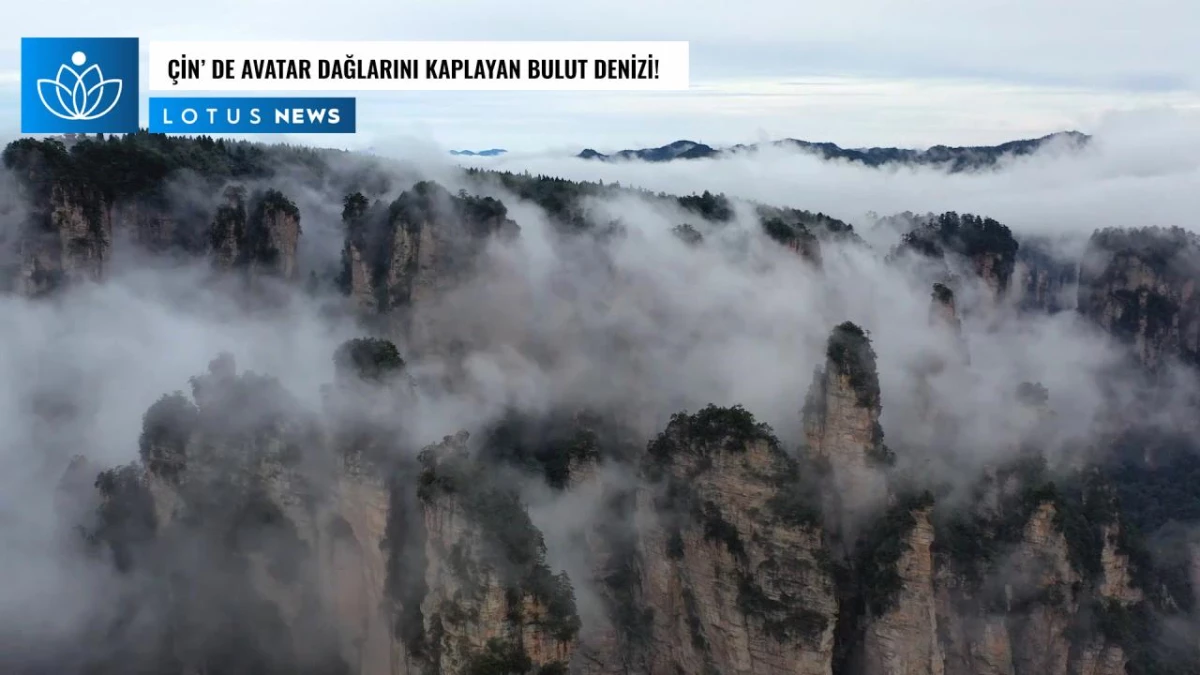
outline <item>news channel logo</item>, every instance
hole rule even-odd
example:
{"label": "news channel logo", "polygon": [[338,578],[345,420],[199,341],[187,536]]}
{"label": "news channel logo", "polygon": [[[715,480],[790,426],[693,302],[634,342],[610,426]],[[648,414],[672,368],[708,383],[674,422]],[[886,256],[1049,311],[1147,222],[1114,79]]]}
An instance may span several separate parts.
{"label": "news channel logo", "polygon": [[133,133],[139,129],[139,38],[97,37],[24,37],[21,44],[21,133]]}

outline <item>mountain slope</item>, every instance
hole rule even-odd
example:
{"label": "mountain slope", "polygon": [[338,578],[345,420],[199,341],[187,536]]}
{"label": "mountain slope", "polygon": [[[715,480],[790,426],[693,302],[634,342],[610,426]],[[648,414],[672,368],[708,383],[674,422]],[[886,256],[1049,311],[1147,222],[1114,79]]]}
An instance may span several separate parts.
{"label": "mountain slope", "polygon": [[874,168],[897,165],[941,166],[953,172],[990,168],[1007,158],[1029,155],[1051,144],[1058,144],[1074,149],[1084,146],[1090,139],[1088,135],[1068,130],[1033,139],[1016,140],[993,146],[971,146],[959,147],[939,145],[922,150],[885,147],[855,148],[843,148],[830,142],[812,142],[790,138],[763,144],[737,145],[725,148],[717,148],[697,142],[682,140],[654,148],[633,149],[604,154],[589,148],[580,152],[576,157],[603,161],[632,160],[659,162],[689,159],[718,158],[753,152],[766,148],[797,150],[828,160],[841,160]]}

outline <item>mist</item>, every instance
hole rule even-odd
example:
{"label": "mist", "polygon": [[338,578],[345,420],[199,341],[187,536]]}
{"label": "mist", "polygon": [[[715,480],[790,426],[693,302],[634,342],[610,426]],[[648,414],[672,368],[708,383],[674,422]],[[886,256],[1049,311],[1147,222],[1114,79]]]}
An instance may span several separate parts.
{"label": "mist", "polygon": [[[906,466],[927,468],[931,479],[963,483],[1028,437],[1030,421],[1013,396],[1022,381],[1045,384],[1057,419],[1047,445],[1077,448],[1095,442],[1109,403],[1096,384],[1102,379],[1120,391],[1125,352],[1073,313],[1026,314],[1007,306],[965,304],[961,309],[969,364],[921,375],[929,354],[951,354],[959,337],[929,326],[931,280],[903,260],[884,260],[900,233],[875,228],[875,215],[955,211],[988,215],[1026,235],[1063,236],[1077,243],[1100,227],[1163,224],[1194,229],[1194,186],[1200,183],[1200,116],[1174,112],[1111,116],[1082,152],[1052,147],[989,171],[951,175],[934,169],[869,169],[774,149],[720,160],[609,163],[520,155],[470,160],[472,166],[594,180],[683,195],[709,190],[742,199],[823,212],[850,222],[869,244],[825,240],[820,269],[767,237],[745,203],[727,225],[702,224],[681,209],[631,193],[589,204],[594,219],[621,225],[615,236],[563,237],[538,206],[459,174],[450,158],[427,149],[371,165],[388,183],[378,194],[386,201],[422,178],[499,197],[522,230],[513,242],[491,241],[477,277],[414,311],[415,332],[391,335],[420,389],[400,445],[414,452],[462,428],[476,432],[512,408],[533,414],[589,408],[617,417],[635,429],[643,446],[677,411],[742,404],[793,450],[803,442],[800,410],[833,326],[850,319],[868,330],[878,356],[885,433]],[[273,376],[309,409],[320,409],[320,387],[334,379],[333,352],[344,340],[366,333],[335,294],[278,286],[269,305],[240,303],[237,290],[214,280],[207,262],[173,262],[127,247],[102,284],[79,284],[48,300],[0,296],[0,523],[5,582],[0,588],[0,629],[70,634],[109,579],[62,551],[69,534],[52,528],[55,488],[73,455],[106,467],[136,461],[143,414],[161,395],[181,390],[220,352],[233,353],[239,368]],[[303,229],[300,279],[337,265],[341,253],[340,192],[364,166],[350,158],[321,181],[283,169],[262,185],[280,189],[299,204]],[[570,540],[596,510],[587,493],[558,498],[532,480],[524,489],[556,564],[574,573],[583,564],[570,558]],[[931,445],[913,392],[928,385],[932,406],[954,422],[954,434]],[[692,246],[670,232],[679,223],[693,222],[705,239]],[[10,194],[0,227],[16,228],[22,208]],[[955,291],[968,298],[986,295],[967,277]],[[1161,423],[1169,425],[1185,413],[1168,400]],[[1175,390],[1178,402],[1193,394],[1185,382]],[[445,345],[465,344],[462,355],[448,356]],[[594,603],[580,590],[581,614]],[[452,387],[442,382],[448,372],[459,373]],[[1137,399],[1132,383],[1122,398]]]}
{"label": "mist", "polygon": [[883,216],[906,211],[917,213],[951,211],[987,214],[1023,234],[1087,236],[1097,228],[1171,224],[1194,230],[1195,200],[1188,195],[1200,172],[1200,113],[1178,108],[1107,113],[1095,129],[1079,129],[1094,137],[1080,153],[1053,144],[1030,156],[1010,158],[998,169],[950,174],[932,167],[898,167],[874,169],[847,162],[826,161],[806,153],[769,147],[752,154],[662,163],[589,161],[557,156],[512,153],[497,157],[458,158],[467,165],[493,169],[542,173],[578,180],[600,180],[675,194],[688,194],[706,189],[774,205],[820,211],[854,224],[868,237],[871,212]]}

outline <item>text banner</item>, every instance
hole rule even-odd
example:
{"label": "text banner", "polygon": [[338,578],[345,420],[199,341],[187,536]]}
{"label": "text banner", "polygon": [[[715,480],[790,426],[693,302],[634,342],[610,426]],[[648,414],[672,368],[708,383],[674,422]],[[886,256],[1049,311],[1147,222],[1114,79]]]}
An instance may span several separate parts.
{"label": "text banner", "polygon": [[356,100],[351,98],[235,97],[149,97],[149,131],[156,133],[203,134],[248,133],[354,133],[356,129]]}
{"label": "text banner", "polygon": [[150,42],[149,47],[149,86],[152,91],[399,91],[407,90],[508,91],[555,90],[596,91],[643,91],[686,90],[689,85],[689,42],[629,42],[623,41],[537,42],[242,42]]}

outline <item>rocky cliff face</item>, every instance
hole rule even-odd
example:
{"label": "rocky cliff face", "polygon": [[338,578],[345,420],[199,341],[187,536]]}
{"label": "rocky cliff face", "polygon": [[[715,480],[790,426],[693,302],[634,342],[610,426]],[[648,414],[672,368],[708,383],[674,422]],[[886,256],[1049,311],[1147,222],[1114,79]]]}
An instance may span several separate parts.
{"label": "rocky cliff face", "polygon": [[794,463],[784,454],[773,437],[744,411],[709,408],[693,416],[678,416],[651,447],[648,472],[655,490],[639,497],[642,509],[655,517],[642,542],[645,569],[643,581],[644,602],[653,610],[646,648],[652,673],[830,673],[837,605],[832,576],[823,549],[822,532],[815,500],[803,493]]}
{"label": "rocky cliff face", "polygon": [[381,543],[386,541],[393,500],[389,483],[381,477],[378,467],[359,458],[347,457],[341,471],[337,475],[329,511],[325,519],[319,570],[320,584],[338,629],[338,647],[351,672],[359,675],[413,673],[404,647],[396,633],[387,595],[388,558]]}
{"label": "rocky cliff face", "polygon": [[[296,252],[300,230],[298,209],[277,190],[264,190],[247,197],[244,189],[232,188],[225,193],[225,204],[213,215],[203,181],[190,185],[188,204],[174,202],[170,186],[161,174],[152,182],[132,175],[142,168],[122,166],[120,143],[112,143],[113,156],[80,158],[52,140],[41,144],[32,141],[15,144],[5,152],[5,163],[16,174],[22,206],[18,226],[0,241],[5,250],[0,257],[0,281],[6,289],[27,295],[42,295],[74,282],[103,280],[109,272],[115,241],[160,254],[198,256],[210,250],[219,269],[242,267],[254,274],[266,274],[291,279],[296,275]],[[104,144],[82,144],[102,155]],[[148,169],[152,174],[163,170],[158,165]],[[99,170],[94,163],[112,163]]]}
{"label": "rocky cliff face", "polygon": [[966,589],[962,576],[947,566],[939,565],[936,575],[937,626],[943,657],[945,675],[1014,675],[1011,639],[1003,608],[976,607],[974,593]]}
{"label": "rocky cliff face", "polygon": [[1137,359],[1152,370],[1164,366],[1166,359],[1175,358],[1191,364],[1200,363],[1200,296],[1196,292],[1197,280],[1200,275],[1200,242],[1195,235],[1178,228],[1144,228],[1136,230],[1102,230],[1093,235],[1081,263],[1078,296],[1079,311],[1131,347]]}
{"label": "rocky cliff face", "polygon": [[36,203],[23,230],[16,240],[14,256],[17,268],[9,273],[11,286],[14,291],[27,296],[44,295],[64,285],[86,281],[99,282],[105,277],[112,244],[112,220],[109,206],[100,194],[92,190],[63,182],[50,185],[45,203]]}
{"label": "rocky cliff face", "polygon": [[[1128,554],[1109,489],[1094,476],[1064,490],[1042,482],[1034,463],[1009,467],[995,474],[987,487],[970,508],[977,515],[943,514],[935,559],[937,614],[945,657],[945,673],[996,673],[1125,674],[1131,633],[1145,617],[1145,594],[1135,583],[1135,568]],[[1136,666],[1137,672],[1147,667],[1144,659]]]}
{"label": "rocky cliff face", "polygon": [[[238,591],[194,600],[150,596],[184,623],[163,626],[163,655],[201,672],[237,662],[272,664],[254,672],[379,675],[498,672],[564,672],[575,648],[579,626],[570,579],[545,567],[543,543],[512,488],[500,483],[467,455],[465,432],[424,450],[419,464],[407,459],[362,418],[327,439],[271,379],[237,371],[231,358],[220,357],[194,382],[192,399],[177,394],[163,398],[148,412],[142,440],[142,464],[104,473],[99,482],[109,523],[98,528],[95,539],[112,549],[129,572],[150,579],[181,577],[197,588],[218,582]],[[185,620],[192,614],[228,624],[256,646],[211,639],[224,633],[219,624],[192,625]],[[180,637],[209,641],[192,651],[178,647]],[[352,384],[341,382],[330,398],[354,395]]]}
{"label": "rocky cliff face", "polygon": [[1075,261],[1056,254],[1052,242],[1035,238],[1022,239],[1016,258],[1009,295],[1010,301],[1021,310],[1045,312],[1051,314],[1074,308],[1076,304],[1078,269]]}
{"label": "rocky cliff face", "polygon": [[565,573],[553,574],[543,561],[544,544],[519,503],[515,490],[490,483],[486,469],[468,458],[465,433],[423,451],[419,495],[426,535],[424,585],[427,590],[418,607],[425,626],[423,636],[408,645],[440,673],[470,672],[481,664],[501,663],[517,672],[547,668],[565,669],[577,645],[579,626],[572,586]]}
{"label": "rocky cliff face", "polygon": [[871,621],[866,629],[863,647],[864,672],[885,675],[942,675],[945,671],[936,609],[932,547],[934,540],[934,529],[930,518],[932,507],[922,507],[910,513],[914,521],[903,543],[903,550],[895,564],[895,571],[899,578],[900,587],[891,609]]}
{"label": "rocky cliff face", "polygon": [[[883,430],[879,423],[881,408],[880,392],[874,352],[864,330],[847,321],[833,331],[827,346],[827,360],[824,369],[816,372],[802,411],[807,452],[813,459],[830,466],[834,483],[826,510],[836,524],[835,529],[841,531],[886,499],[886,481],[881,469],[894,459],[883,441]],[[853,533],[845,532],[847,541],[853,540]]]}
{"label": "rocky cliff face", "polygon": [[1019,614],[1009,621],[1012,629],[1014,669],[1017,673],[1031,672],[1066,675],[1071,651],[1070,630],[1074,613],[1078,607],[1073,586],[1081,580],[1070,562],[1066,539],[1054,524],[1055,506],[1043,502],[1025,525],[1023,539],[1011,560],[1015,582],[1006,587],[1010,612],[1017,608]]}
{"label": "rocky cliff face", "polygon": [[364,310],[385,312],[429,298],[470,276],[477,257],[491,235],[512,236],[518,229],[515,222],[507,218],[507,209],[496,199],[452,195],[437,183],[421,182],[402,194],[386,209],[378,204],[373,206],[360,194],[347,196],[343,215],[346,231],[341,282],[343,290]]}
{"label": "rocky cliff face", "polygon": [[[596,452],[569,452],[565,470],[541,450],[471,451],[464,432],[414,455],[395,445],[395,419],[403,420],[403,362],[385,340],[350,341],[335,357],[339,379],[326,393],[332,421],[317,427],[270,379],[241,372],[224,356],[193,382],[192,396],[167,395],[147,413],[140,465],[102,473],[99,541],[107,544],[120,568],[154,578],[180,574],[196,587],[216,585],[238,591],[184,601],[150,595],[170,616],[160,652],[196,671],[233,659],[269,673],[413,675],[432,673],[782,673],[934,675],[996,674],[1119,675],[1131,659],[1122,632],[1112,630],[1145,603],[1123,535],[1101,488],[1077,494],[1048,486],[1045,470],[1022,465],[993,471],[966,508],[943,507],[928,493],[913,495],[888,484],[873,381],[874,361],[865,332],[843,324],[833,334],[825,370],[808,408],[811,445],[800,459],[788,454],[768,429],[741,408],[706,408],[693,415],[678,414],[641,456],[642,484],[601,484]],[[595,489],[601,512],[579,542],[594,568],[590,578],[570,579],[546,566],[544,543],[498,463],[530,459],[547,463],[546,481],[566,492]],[[855,471],[879,483],[882,496],[849,520],[846,498],[822,499],[830,489],[856,484]],[[579,583],[594,587],[607,618],[584,635],[574,599]],[[178,652],[182,635],[220,637]],[[227,624],[255,640],[249,648],[218,628]],[[1044,392],[1025,395],[1044,404]]]}
{"label": "rocky cliff face", "polygon": [[277,189],[257,192],[247,197],[245,188],[234,186],[225,189],[225,202],[217,211],[209,230],[210,251],[215,266],[222,270],[240,269],[250,276],[271,276],[291,281],[296,275],[296,255],[301,233],[299,210]]}
{"label": "rocky cliff face", "polygon": [[958,316],[954,293],[947,285],[936,282],[933,287],[930,310],[930,324],[948,329],[957,335],[961,335],[961,322]]}
{"label": "rocky cliff face", "polygon": [[972,277],[982,282],[988,303],[994,303],[1005,297],[1013,277],[1019,246],[1008,227],[992,219],[973,215],[949,212],[935,216],[930,214],[922,219],[917,226],[903,236],[898,251],[911,253],[937,261],[945,261],[951,271]]}

